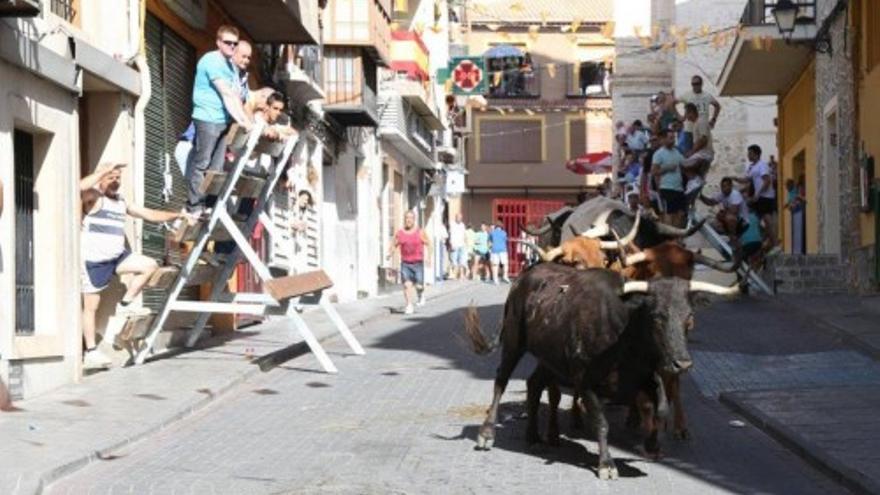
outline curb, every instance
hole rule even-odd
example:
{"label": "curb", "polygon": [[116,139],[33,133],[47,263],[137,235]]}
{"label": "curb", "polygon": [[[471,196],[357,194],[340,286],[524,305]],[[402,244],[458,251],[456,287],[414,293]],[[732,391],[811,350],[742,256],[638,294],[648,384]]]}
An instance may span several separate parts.
{"label": "curb", "polygon": [[[217,390],[208,396],[182,406],[178,411],[162,419],[157,423],[112,444],[95,449],[90,453],[49,469],[37,475],[36,485],[32,490],[20,486],[16,493],[30,493],[41,495],[49,485],[99,460],[109,457],[112,452],[140,441],[200,411],[259,373],[267,372],[273,367],[307,353],[309,347],[303,340],[289,345],[253,360],[254,367],[237,375]],[[370,314],[348,324],[352,331],[387,315],[384,307],[379,307]],[[336,332],[329,332],[322,336],[315,336],[320,343],[339,336]],[[431,299],[442,299],[454,293],[456,289],[452,288],[441,292]]]}
{"label": "curb", "polygon": [[782,423],[754,407],[739,401],[739,392],[725,392],[720,395],[720,401],[745,418],[757,428],[764,432],[811,465],[830,477],[836,482],[855,493],[868,494],[875,494],[880,493],[880,484],[863,476],[858,472],[832,456],[826,454],[823,450]]}
{"label": "curb", "polygon": [[863,354],[877,361],[880,361],[880,349],[864,341],[856,335],[850,332],[843,326],[830,319],[817,315],[808,313],[798,306],[794,304],[777,299],[777,303],[791,310],[800,318],[804,321],[816,326],[830,331],[833,335]]}

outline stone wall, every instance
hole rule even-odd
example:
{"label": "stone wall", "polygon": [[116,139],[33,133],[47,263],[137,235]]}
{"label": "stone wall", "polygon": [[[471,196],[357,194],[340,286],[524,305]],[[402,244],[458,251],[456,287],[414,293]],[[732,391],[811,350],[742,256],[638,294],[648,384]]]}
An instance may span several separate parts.
{"label": "stone wall", "polygon": [[843,292],[847,291],[846,269],[837,255],[782,255],[767,259],[763,276],[768,283],[776,287],[777,294],[821,294]]}

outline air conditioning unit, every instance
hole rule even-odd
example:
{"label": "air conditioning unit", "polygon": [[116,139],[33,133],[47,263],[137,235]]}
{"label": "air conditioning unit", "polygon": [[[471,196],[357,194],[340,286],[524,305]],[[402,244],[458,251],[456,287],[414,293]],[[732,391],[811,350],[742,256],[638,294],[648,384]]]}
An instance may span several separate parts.
{"label": "air conditioning unit", "polygon": [[0,0],[0,17],[33,17],[39,15],[40,11],[40,0]]}

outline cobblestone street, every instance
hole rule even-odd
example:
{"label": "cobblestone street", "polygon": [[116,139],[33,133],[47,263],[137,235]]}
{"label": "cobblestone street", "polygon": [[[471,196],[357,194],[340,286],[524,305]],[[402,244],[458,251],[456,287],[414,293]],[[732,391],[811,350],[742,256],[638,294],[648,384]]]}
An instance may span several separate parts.
{"label": "cobblestone street", "polygon": [[[295,359],[247,382],[202,411],[145,440],[125,448],[50,486],[49,493],[355,493],[527,493],[538,489],[550,493],[618,492],[623,493],[838,493],[846,490],[754,426],[732,427],[729,421],[742,418],[718,401],[718,392],[772,387],[774,378],[789,387],[791,376],[770,369],[764,378],[741,378],[742,367],[755,364],[739,355],[761,360],[776,356],[847,351],[841,344],[767,302],[750,300],[716,304],[698,314],[698,329],[691,347],[697,361],[695,372],[685,378],[683,392],[693,438],[686,442],[664,438],[664,457],[656,463],[638,454],[639,436],[624,429],[622,411],[610,410],[613,451],[622,475],[617,482],[600,482],[590,468],[595,464],[596,444],[563,424],[562,447],[530,451],[525,441],[523,376],[531,370],[531,362],[522,362],[504,397],[496,446],[491,452],[474,451],[476,432],[489,402],[497,354],[485,358],[472,355],[461,338],[461,308],[473,300],[480,304],[484,326],[495,327],[507,288],[473,283],[433,300],[413,316],[394,314],[371,321],[357,332],[368,353],[365,357],[344,355],[344,343],[335,339],[326,343],[341,371],[336,377],[317,372],[317,364],[309,354]],[[816,358],[809,358],[800,375],[809,382]]]}

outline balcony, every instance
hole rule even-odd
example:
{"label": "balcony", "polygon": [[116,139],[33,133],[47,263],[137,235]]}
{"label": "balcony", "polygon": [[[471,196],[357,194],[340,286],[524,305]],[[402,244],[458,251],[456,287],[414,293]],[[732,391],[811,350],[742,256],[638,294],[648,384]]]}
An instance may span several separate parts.
{"label": "balcony", "polygon": [[489,85],[487,97],[491,99],[536,99],[540,97],[541,93],[541,71],[539,67],[534,69],[528,68],[517,68],[496,69],[490,68],[488,72],[489,76]]}
{"label": "balcony", "polygon": [[382,95],[389,93],[398,95],[409,104],[413,111],[420,116],[430,130],[441,130],[445,128],[439,116],[439,112],[425,82],[406,77],[398,76],[390,80],[382,82],[381,89]]}
{"label": "balcony", "polygon": [[326,47],[322,63],[322,78],[325,97],[324,112],[342,126],[376,126],[379,121],[376,97],[376,68],[371,58],[364,55],[361,49],[354,47]]}
{"label": "balcony", "polygon": [[611,97],[610,77],[610,71],[607,70],[603,62],[582,62],[572,65],[566,65],[564,69],[566,81],[566,96],[569,98],[607,98]]}
{"label": "balcony", "polygon": [[317,44],[320,37],[319,32],[318,19],[319,11],[318,0],[217,0],[233,21],[241,27],[258,43],[286,43]]}
{"label": "balcony", "polygon": [[355,46],[362,47],[368,55],[372,57],[375,63],[381,66],[388,66],[390,62],[391,29],[390,24],[390,0],[330,0],[325,12],[324,35],[323,41],[325,46]]}
{"label": "balcony", "polygon": [[322,70],[320,50],[316,45],[302,45],[300,46],[292,46],[287,53],[287,59],[283,69],[279,72],[278,77],[284,83],[286,92],[293,105],[303,105],[315,100],[323,99],[325,95],[322,86],[322,79],[321,74]]}
{"label": "balcony", "polygon": [[34,17],[40,14],[40,0],[8,0],[0,2],[0,18],[5,17]]}
{"label": "balcony", "polygon": [[421,168],[428,169],[435,169],[434,150],[434,136],[427,120],[402,96],[392,92],[383,92],[381,99],[381,109],[378,133],[382,139],[390,143],[397,149],[413,164]]}
{"label": "balcony", "polygon": [[[798,20],[790,41],[785,41],[776,26],[772,12],[777,3],[764,0],[749,0],[742,16],[743,30],[734,42],[717,82],[722,96],[753,96],[782,94],[792,85],[813,56],[812,44],[817,34],[818,28],[816,22],[816,1],[804,1],[794,2],[799,6]],[[768,40],[764,43],[757,43],[755,39]],[[774,70],[766,70],[770,66]]]}

